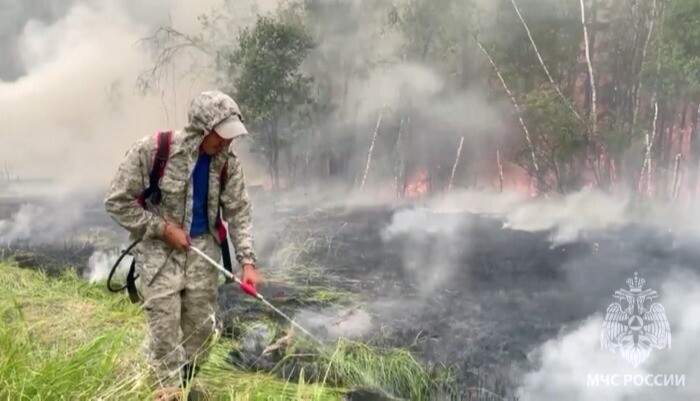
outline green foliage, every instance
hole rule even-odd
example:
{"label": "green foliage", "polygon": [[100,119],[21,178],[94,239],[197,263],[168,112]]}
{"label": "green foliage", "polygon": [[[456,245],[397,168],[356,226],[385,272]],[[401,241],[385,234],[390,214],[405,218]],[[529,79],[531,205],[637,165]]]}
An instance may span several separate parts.
{"label": "green foliage", "polygon": [[637,139],[636,135],[629,136],[624,130],[624,125],[621,119],[608,118],[610,119],[603,119],[600,121],[605,128],[601,130],[601,141],[604,145],[609,155],[616,158],[623,156],[624,152],[628,150],[633,140]]}
{"label": "green foliage", "polygon": [[661,64],[661,70],[658,78],[663,88],[668,95],[676,96],[680,94],[694,94],[700,91],[700,48],[698,44],[700,40],[700,2],[692,0],[674,0],[668,2],[665,17],[662,36],[659,42],[658,56]]}
{"label": "green foliage", "polygon": [[[241,105],[253,134],[254,148],[267,157],[273,184],[277,183],[280,163],[286,162],[285,179],[327,177],[333,160],[344,166],[343,174],[349,181],[363,173],[366,148],[339,141],[335,133],[370,131],[358,124],[367,85],[383,78],[377,72],[405,63],[426,67],[437,76],[444,90],[436,96],[488,93],[487,100],[502,104],[510,102],[487,59],[473,41],[474,34],[488,51],[514,97],[527,103],[527,123],[533,135],[543,173],[557,189],[576,188],[578,175],[596,168],[592,152],[585,153],[587,133],[596,132],[596,152],[615,158],[616,172],[595,171],[597,176],[634,177],[638,175],[639,143],[653,122],[653,98],[659,102],[658,128],[681,127],[682,109],[694,109],[700,93],[700,3],[696,0],[629,0],[584,2],[596,92],[597,126],[584,131],[565,104],[549,89],[542,91],[542,84],[551,85],[541,63],[545,65],[557,87],[583,117],[590,115],[592,96],[585,57],[580,5],[579,1],[541,0],[413,0],[388,3],[346,0],[290,0],[272,16],[259,16],[254,26],[243,30],[238,41],[232,44],[225,33],[218,35],[217,26],[232,27],[222,15],[202,19],[205,34],[184,35],[165,30],[178,41],[216,55],[217,70]],[[405,84],[406,92],[389,94],[399,99],[380,126],[380,134],[397,129],[385,125],[406,121],[401,147],[377,146],[373,155],[372,170],[405,171],[407,160],[398,156],[416,153],[410,160],[429,159],[441,149],[411,149],[416,128],[432,123],[424,116],[415,114],[413,97],[404,95],[411,92],[412,81]],[[517,162],[533,174],[530,152],[527,148],[517,154]],[[674,139],[653,145],[655,154],[670,154],[668,147],[675,147]],[[653,168],[672,170],[665,159]],[[375,171],[370,175],[386,180],[395,178]],[[517,6],[532,37],[532,41],[513,4]],[[496,145],[505,153],[507,144],[513,137]],[[511,131],[521,140],[520,129]]]}
{"label": "green foliage", "polygon": [[[580,20],[580,11],[578,2],[554,0],[540,0],[528,1],[516,0],[516,4],[550,73],[557,84],[565,88],[576,69],[576,60],[581,50],[582,32]],[[493,55],[501,71],[514,90],[529,92],[548,80],[525,29],[510,0],[501,0],[495,25],[503,28],[494,33],[494,41],[497,45]]]}
{"label": "green foliage", "polygon": [[668,2],[664,31],[666,40],[676,43],[683,53],[689,58],[696,58],[700,57],[700,49],[698,45],[700,42],[700,3],[693,0],[674,0]]}
{"label": "green foliage", "polygon": [[[583,121],[578,119],[572,112],[569,106],[556,92],[549,84],[527,94],[524,99],[523,106],[524,121],[530,132],[541,175],[554,174],[556,187],[561,190],[569,189],[576,186],[577,171],[575,167],[575,161],[586,150],[587,144],[586,127]],[[520,152],[521,163],[531,159],[529,149]]]}
{"label": "green foliage", "polygon": [[275,123],[286,114],[297,112],[310,101],[309,89],[311,80],[300,72],[300,67],[314,43],[302,25],[287,23],[268,16],[259,16],[253,29],[247,28],[241,33],[238,45],[228,56],[229,76],[233,78],[236,97],[239,101],[246,117],[253,126],[260,129],[266,125]]}
{"label": "green foliage", "polygon": [[245,119],[257,135],[252,136],[254,143],[253,149],[261,152],[268,158],[270,174],[274,184],[278,184],[280,151],[288,148],[311,131],[314,106],[311,94],[312,80],[301,72],[301,67],[314,43],[304,24],[304,18],[295,7],[282,10],[281,16],[277,18],[269,16],[259,15],[254,26],[241,32],[237,46],[223,57],[223,67],[233,87],[232,91],[240,104]]}

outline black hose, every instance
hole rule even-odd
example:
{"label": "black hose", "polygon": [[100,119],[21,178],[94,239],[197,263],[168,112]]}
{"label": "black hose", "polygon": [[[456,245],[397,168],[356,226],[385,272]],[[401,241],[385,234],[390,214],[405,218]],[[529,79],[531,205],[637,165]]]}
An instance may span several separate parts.
{"label": "black hose", "polygon": [[130,252],[133,247],[141,241],[141,239],[137,239],[124,251],[116,261],[112,267],[109,275],[107,281],[107,287],[109,291],[114,292],[120,292],[127,288],[127,284],[120,288],[116,289],[112,288],[111,283],[112,278],[117,268],[124,257]]}

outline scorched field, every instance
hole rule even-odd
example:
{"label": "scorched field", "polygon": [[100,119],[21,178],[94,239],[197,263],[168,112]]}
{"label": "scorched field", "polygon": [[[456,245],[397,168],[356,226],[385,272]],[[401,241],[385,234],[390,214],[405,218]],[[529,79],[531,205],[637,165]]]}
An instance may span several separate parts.
{"label": "scorched field", "polygon": [[[698,296],[697,288],[684,278],[698,275],[698,240],[650,225],[627,223],[592,229],[581,228],[562,240],[562,224],[545,229],[518,229],[504,217],[436,207],[429,202],[421,204],[304,207],[259,201],[256,211],[256,235],[265,281],[260,294],[324,342],[322,347],[308,340],[271,310],[243,293],[234,283],[220,286],[220,337],[214,358],[200,378],[210,395],[225,399],[239,393],[255,399],[279,393],[293,399],[301,394],[320,399],[556,399],[567,392],[582,400],[597,391],[587,381],[604,373],[601,361],[617,358],[616,366],[625,367],[622,357],[600,349],[603,320],[616,290],[629,289],[626,280],[636,274],[658,293],[673,332],[674,348],[654,351],[646,369],[663,368],[666,374],[685,374],[685,386],[673,390],[680,400],[697,393],[694,370],[684,361],[697,350],[684,348],[698,328],[683,322],[694,305],[685,303]],[[99,201],[80,205],[81,224],[64,225],[61,233],[36,232],[36,223],[58,205],[6,200],[0,227],[3,242],[3,345],[20,341],[27,354],[0,357],[5,394],[16,394],[20,385],[27,396],[139,396],[147,394],[136,372],[127,370],[129,363],[141,364],[139,350],[143,313],[122,294],[108,293],[103,281],[117,256],[127,245],[124,234],[101,212]],[[108,378],[107,384],[72,388],[69,382],[95,369]],[[101,346],[100,359],[112,354],[112,363],[99,367],[77,362],[93,360]],[[35,227],[17,231],[24,222]],[[39,379],[57,386],[48,388]]]}

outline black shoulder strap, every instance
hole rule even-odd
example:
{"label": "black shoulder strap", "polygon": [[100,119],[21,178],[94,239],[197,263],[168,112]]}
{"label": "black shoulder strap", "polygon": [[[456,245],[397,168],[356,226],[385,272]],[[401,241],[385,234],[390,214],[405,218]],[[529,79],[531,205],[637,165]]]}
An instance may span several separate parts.
{"label": "black shoulder strap", "polygon": [[[147,207],[145,201],[150,198],[153,204],[160,204],[161,196],[161,191],[158,185],[159,180],[164,174],[169,156],[172,138],[172,131],[158,132],[156,140],[156,150],[151,170],[149,176],[149,187],[144,190],[138,198],[139,203],[143,208]],[[138,293],[135,282],[138,277],[135,273],[135,265],[136,261],[132,260],[126,279],[126,285],[119,290],[126,289],[132,303],[138,303],[140,299]],[[116,268],[116,264],[112,269],[111,276]],[[108,281],[108,289],[109,287],[109,279]]]}
{"label": "black shoulder strap", "polygon": [[[222,257],[225,269],[233,273],[232,260],[232,256],[230,252],[227,231],[221,219],[221,205],[219,205],[219,209],[217,213],[217,220],[216,225],[217,225],[220,244],[222,252]],[[226,182],[228,178],[228,161],[226,161],[220,173],[220,195],[224,190]],[[227,278],[227,282],[232,281]]]}
{"label": "black shoulder strap", "polygon": [[135,273],[136,268],[135,263],[137,262],[133,259],[126,277],[126,286],[127,292],[131,302],[135,304],[139,302],[140,299],[136,285],[136,280],[138,277]]}
{"label": "black shoulder strap", "polygon": [[149,178],[149,187],[145,189],[139,198],[139,202],[145,209],[145,200],[150,198],[153,204],[157,204],[160,203],[161,197],[161,191],[158,186],[158,182],[164,173],[170,151],[172,132],[168,131],[166,132],[158,132],[157,139],[156,152]]}

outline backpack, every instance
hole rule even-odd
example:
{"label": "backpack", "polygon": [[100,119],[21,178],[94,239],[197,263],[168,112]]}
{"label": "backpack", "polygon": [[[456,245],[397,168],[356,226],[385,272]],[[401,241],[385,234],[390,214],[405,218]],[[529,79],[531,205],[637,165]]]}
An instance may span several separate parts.
{"label": "backpack", "polygon": [[[164,174],[169,156],[172,139],[172,131],[158,132],[156,139],[156,150],[152,167],[149,176],[149,186],[138,196],[137,201],[142,208],[146,209],[146,200],[150,199],[153,204],[159,204],[162,196],[161,191],[158,185],[160,180]],[[141,239],[137,239],[122,253],[112,267],[107,280],[107,287],[110,292],[122,292],[125,288],[132,303],[138,303],[140,300],[135,282],[138,277],[135,273],[135,267],[136,261],[133,259],[126,278],[126,284],[120,288],[112,288],[111,281],[114,274],[121,261]],[[224,266],[229,272],[232,272],[232,264],[228,241],[227,231],[218,212],[216,224],[218,232],[218,237],[221,247]],[[223,191],[227,177],[227,163],[225,163],[220,174],[220,193]]]}

